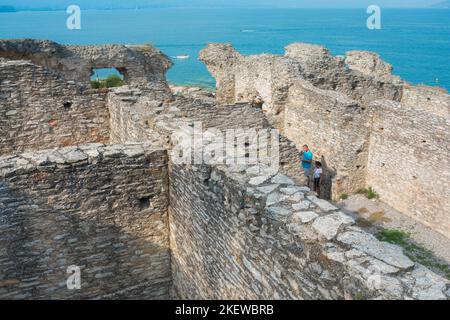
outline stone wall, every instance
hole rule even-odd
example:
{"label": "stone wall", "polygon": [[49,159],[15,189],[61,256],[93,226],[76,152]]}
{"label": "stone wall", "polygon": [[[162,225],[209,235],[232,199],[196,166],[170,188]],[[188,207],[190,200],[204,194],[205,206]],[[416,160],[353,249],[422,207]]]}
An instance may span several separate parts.
{"label": "stone wall", "polygon": [[382,101],[375,104],[373,108],[377,111],[373,118],[367,169],[367,184],[374,187],[384,201],[408,215],[445,235],[450,236],[450,190],[449,186],[450,176],[449,170],[450,140],[450,126],[447,118],[421,110],[406,109],[404,105],[393,102]]}
{"label": "stone wall", "polygon": [[[249,102],[261,106],[272,125],[280,130],[298,146],[309,144],[317,159],[325,163],[327,184],[325,196],[335,199],[345,193],[349,194],[372,185],[380,194],[383,201],[449,237],[448,226],[450,219],[449,215],[436,210],[442,204],[446,205],[447,192],[443,191],[448,184],[449,172],[447,168],[449,134],[448,123],[450,112],[450,95],[443,89],[410,85],[392,74],[393,67],[384,61],[375,53],[363,51],[350,51],[343,57],[333,57],[325,47],[301,43],[296,43],[287,46],[284,56],[268,55],[243,56],[229,45],[211,44],[200,53],[200,58],[217,79],[218,103]],[[394,162],[402,162],[400,167],[409,172],[401,178],[401,190],[392,178]],[[383,153],[392,155],[392,169],[380,174],[379,167]],[[445,169],[441,170],[438,164],[423,165],[424,149],[432,153],[429,158],[439,161]],[[379,142],[380,134],[377,121],[381,121],[383,142]],[[400,144],[404,139],[404,144],[396,148]],[[367,158],[370,151],[372,158]]]}
{"label": "stone wall", "polygon": [[[448,281],[413,262],[403,254],[400,247],[380,242],[374,237],[355,226],[355,221],[328,202],[315,197],[308,188],[301,187],[292,179],[266,166],[230,165],[232,166],[179,164],[172,160],[169,165],[170,195],[169,215],[172,262],[172,273],[175,296],[182,299],[373,299],[377,298],[396,299],[447,299]],[[197,121],[202,121],[205,129],[215,128],[221,130],[246,126],[263,129],[267,126],[258,109],[247,104],[227,105],[217,105],[210,98],[203,99],[184,96],[167,105],[163,104],[149,119],[148,124],[162,135],[169,149],[174,147],[171,134],[178,129],[192,126]]]}
{"label": "stone wall", "polygon": [[346,95],[350,98],[364,103],[372,101],[376,99],[386,99],[399,101],[402,95],[403,83],[399,77],[392,75],[392,66],[381,60],[378,54],[365,51],[351,51],[346,53],[344,57],[333,56],[328,49],[322,46],[302,43],[294,43],[285,48],[285,57],[298,62],[303,70],[301,77],[320,89],[337,91]]}
{"label": "stone wall", "polygon": [[[168,148],[173,148],[173,133],[194,129],[206,134],[213,132],[223,135],[223,149],[227,143],[226,134],[230,129],[235,136],[235,140],[232,144],[237,153],[244,155],[250,153],[250,146],[255,147],[258,153],[259,161],[275,163],[283,173],[287,174],[299,183],[306,183],[302,172],[297,148],[294,142],[278,132],[269,122],[259,107],[244,103],[231,105],[218,104],[210,95],[195,95],[176,96],[173,102],[164,103],[158,108],[145,107],[146,113],[140,114],[137,118],[146,120],[152,137],[159,136],[159,140]],[[269,139],[268,149],[259,149],[260,145],[251,139],[251,132],[255,131],[259,139],[263,136],[269,137],[273,133],[272,129],[277,131],[278,138],[278,154],[271,154],[272,144]],[[144,104],[150,104],[145,99],[141,99]],[[204,139],[203,144],[208,145],[208,139]],[[267,155],[274,158],[269,160]],[[133,110],[139,110],[135,106]]]}
{"label": "stone wall", "polygon": [[153,47],[149,45],[135,46],[115,45],[69,46],[62,45],[48,40],[20,39],[0,39],[0,57],[12,60],[28,60],[68,80],[74,81],[84,89],[90,88],[90,80],[94,69],[115,68],[122,73],[126,82],[136,87],[149,88],[164,96],[170,96],[171,94],[165,78],[165,73],[172,64],[169,58]]}
{"label": "stone wall", "polygon": [[109,141],[109,113],[106,103],[106,93],[101,91],[89,91],[81,92],[75,83],[64,79],[42,67],[26,61],[12,61],[0,60],[0,155],[40,149],[67,146],[81,143],[98,142],[104,143]]}
{"label": "stone wall", "polygon": [[[202,54],[202,59],[212,62],[208,67],[219,74],[218,104],[212,94],[201,92],[171,95],[163,74],[171,63],[160,52],[148,46],[64,46],[48,41],[22,40],[0,40],[0,119],[1,127],[0,188],[0,299],[165,299],[169,298],[212,299],[450,299],[450,283],[407,258],[399,247],[378,241],[355,225],[355,221],[328,202],[317,198],[304,185],[296,145],[310,142],[333,175],[333,193],[353,189],[367,180],[376,185],[397,171],[387,163],[384,172],[378,168],[389,139],[401,151],[392,158],[399,162],[404,146],[410,146],[406,160],[416,170],[425,153],[433,153],[433,161],[447,167],[448,148],[436,149],[436,145],[448,146],[446,118],[438,116],[428,119],[427,112],[435,101],[446,101],[440,93],[421,100],[417,90],[402,96],[398,81],[376,55],[358,52],[349,55],[347,72],[342,59],[333,57],[322,47],[302,45],[290,46],[283,58],[271,55],[243,58],[228,45]],[[280,171],[263,165],[223,165],[191,164],[181,164],[176,161],[177,133],[190,133],[200,124],[201,133],[241,129],[231,144],[239,158],[247,159],[252,147],[245,130],[270,131],[278,124],[288,134],[279,136]],[[87,90],[88,78],[93,67],[115,67],[125,74],[130,85],[107,91]],[[436,188],[416,198],[434,198],[448,183],[448,175],[427,174],[427,170],[417,170],[425,190],[434,179]],[[67,268],[73,265],[81,267],[81,290],[71,291],[66,288]],[[422,132],[409,117],[409,109],[428,128]],[[439,199],[436,206],[415,207],[426,213],[447,205]],[[447,221],[444,211],[434,220],[427,216],[430,225]],[[367,175],[366,164],[381,172],[381,176]],[[381,193],[399,193],[392,186],[380,186]],[[385,101],[369,103],[374,97],[392,100],[392,106]],[[398,178],[398,186],[408,188],[407,179]],[[224,143],[206,140],[203,148]],[[373,128],[383,126],[384,130],[372,135]],[[418,138],[425,147],[421,148],[413,144]],[[98,141],[113,144],[83,144]],[[375,89],[361,96],[373,84]],[[404,135],[390,128],[408,131]],[[324,73],[316,74],[325,64]],[[247,72],[258,74],[245,78]]]}
{"label": "stone wall", "polygon": [[314,153],[316,159],[322,162],[326,175],[325,180],[326,182],[323,197],[337,199],[342,194],[355,192],[366,184],[366,168],[368,147],[367,147],[370,128],[368,121],[369,110],[356,101],[348,98],[343,94],[333,91],[319,89],[304,81],[299,81],[291,87],[290,99],[286,105],[286,121],[285,134],[293,140],[297,146],[308,145]]}
{"label": "stone wall", "polygon": [[[89,299],[93,298],[152,299],[168,299],[171,280],[167,208],[168,204],[167,159],[166,151],[147,144],[117,145],[107,146],[93,144],[63,148],[53,151],[42,151],[0,158],[0,299]],[[81,290],[68,290],[66,286],[67,268],[73,265],[79,266],[81,270]]]}
{"label": "stone wall", "polygon": [[450,96],[445,90],[441,90],[438,88],[422,86],[417,86],[405,85],[403,92],[401,103],[406,107],[412,109],[420,110],[428,112],[432,115],[440,116],[447,119],[450,117]]}
{"label": "stone wall", "polygon": [[150,113],[163,103],[160,101],[150,101],[144,93],[138,89],[131,89],[127,87],[122,87],[115,90],[108,95],[107,103],[110,113],[111,143],[122,143],[146,141],[152,141],[156,144],[162,142],[159,134],[150,128],[147,122]]}
{"label": "stone wall", "polygon": [[296,186],[292,180],[280,174],[269,173],[263,166],[245,168],[239,167],[182,166],[173,165],[170,174],[170,207],[169,211],[173,282],[177,296],[183,299],[417,299],[447,299],[445,292],[450,284],[443,278],[414,263],[403,254],[401,248],[378,240],[354,225],[354,220],[339,211],[333,205],[310,194],[307,188]]}
{"label": "stone wall", "polygon": [[[326,47],[302,43],[295,43],[286,47],[284,56],[266,54],[243,56],[230,45],[226,44],[210,44],[200,52],[200,59],[216,79],[217,95],[218,102],[230,104],[240,102],[248,102],[262,106],[272,124],[283,132],[284,128],[284,117],[285,105],[288,100],[289,90],[294,83],[301,79],[306,80],[320,89],[338,91],[357,101],[365,103],[378,99],[387,99],[400,101],[402,93],[402,81],[388,72],[393,70],[377,56],[368,52],[355,51],[348,53],[347,61],[340,57],[333,57]],[[370,68],[375,69],[379,72],[368,72]]]}

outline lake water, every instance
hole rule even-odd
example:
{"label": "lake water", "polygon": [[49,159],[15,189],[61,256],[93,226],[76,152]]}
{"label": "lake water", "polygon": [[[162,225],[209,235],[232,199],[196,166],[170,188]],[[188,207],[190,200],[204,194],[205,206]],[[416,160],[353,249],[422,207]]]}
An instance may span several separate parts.
{"label": "lake water", "polygon": [[168,74],[169,80],[174,83],[213,86],[214,81],[201,62],[197,60],[198,52],[209,42],[231,42],[242,54],[271,53],[282,54],[284,46],[290,43],[299,41],[325,45],[335,54],[342,54],[350,50],[370,50],[378,52],[383,58],[394,66],[394,72],[410,82],[437,85],[450,89],[450,10],[400,9],[382,9],[382,30],[369,30],[366,26],[367,15],[365,9],[216,9],[169,8],[162,9],[118,10],[102,11],[94,10],[82,11],[82,30],[67,30],[66,25],[67,15],[65,11],[0,13],[0,38],[32,38],[49,39],[65,44],[99,44],[112,43],[135,44],[150,43],[161,49],[169,56],[190,55],[188,60],[173,59],[175,64]]}

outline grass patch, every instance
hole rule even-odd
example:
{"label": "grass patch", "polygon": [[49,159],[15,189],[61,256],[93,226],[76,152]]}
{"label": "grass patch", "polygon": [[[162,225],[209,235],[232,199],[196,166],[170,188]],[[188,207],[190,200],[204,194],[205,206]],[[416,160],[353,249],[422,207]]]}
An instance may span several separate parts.
{"label": "grass patch", "polygon": [[355,294],[354,299],[355,300],[359,301],[364,300],[365,300],[365,297],[363,293],[359,292]]}
{"label": "grass patch", "polygon": [[348,194],[345,193],[341,195],[340,198],[342,200],[347,200],[349,198]]}
{"label": "grass patch", "polygon": [[125,82],[120,76],[116,75],[111,75],[104,79],[100,79],[91,81],[91,85],[93,89],[98,89],[109,88],[118,87],[122,86],[126,84]]}
{"label": "grass patch", "polygon": [[364,229],[368,228],[372,228],[374,225],[374,223],[368,220],[363,218],[358,218],[356,222],[357,226]]}
{"label": "grass patch", "polygon": [[360,214],[364,214],[369,212],[370,211],[366,208],[365,207],[358,209],[357,213],[358,212]]}
{"label": "grass patch", "polygon": [[406,255],[413,261],[421,264],[433,270],[440,271],[446,278],[450,280],[450,266],[446,264],[439,262],[435,257],[432,251],[420,245],[413,243],[410,237],[409,233],[397,230],[385,229],[376,234],[378,240],[387,242],[401,246],[404,250]]}
{"label": "grass patch", "polygon": [[358,190],[358,192],[356,193],[364,195],[366,197],[371,200],[372,199],[378,199],[379,197],[378,193],[371,187],[367,187],[369,188],[365,188]]}
{"label": "grass patch", "polygon": [[402,246],[402,247],[408,245],[408,242],[410,238],[410,234],[403,231],[397,230],[387,229],[381,231],[376,235],[378,239],[378,240],[395,244]]}
{"label": "grass patch", "polygon": [[385,211],[383,210],[379,210],[374,212],[373,212],[368,219],[373,222],[377,222],[386,223],[393,221],[385,216]]}

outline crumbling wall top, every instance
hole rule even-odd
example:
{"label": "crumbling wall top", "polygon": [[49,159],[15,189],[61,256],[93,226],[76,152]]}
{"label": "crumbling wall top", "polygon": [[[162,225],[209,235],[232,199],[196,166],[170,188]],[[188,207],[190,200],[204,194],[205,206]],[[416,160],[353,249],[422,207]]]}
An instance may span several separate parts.
{"label": "crumbling wall top", "polygon": [[222,68],[233,64],[238,59],[242,57],[242,56],[238,51],[233,48],[231,44],[219,43],[210,43],[204,50],[200,51],[199,58],[201,61],[205,63],[208,68],[216,69],[214,67]]}
{"label": "crumbling wall top", "polygon": [[313,69],[343,69],[344,65],[343,59],[340,57],[334,57],[327,48],[323,46],[310,44],[306,43],[295,43],[288,45],[285,49],[285,57],[291,58],[299,62],[304,68]]}
{"label": "crumbling wall top", "polygon": [[120,45],[66,46],[47,40],[19,39],[1,39],[0,44],[0,57],[15,60],[29,60],[54,72],[69,81],[74,81],[80,85],[88,88],[93,70],[104,68],[115,68],[124,75],[125,81],[130,85],[143,88],[148,87],[169,94],[170,90],[166,82],[165,73],[172,65],[171,60],[159,50],[149,45],[134,46]]}
{"label": "crumbling wall top", "polygon": [[393,69],[392,65],[382,60],[379,55],[373,52],[365,51],[358,51],[350,51],[346,53],[345,63],[350,69],[358,71],[364,74],[369,76],[373,76],[383,78],[392,78],[392,80],[400,80],[400,77],[393,77],[392,73]]}

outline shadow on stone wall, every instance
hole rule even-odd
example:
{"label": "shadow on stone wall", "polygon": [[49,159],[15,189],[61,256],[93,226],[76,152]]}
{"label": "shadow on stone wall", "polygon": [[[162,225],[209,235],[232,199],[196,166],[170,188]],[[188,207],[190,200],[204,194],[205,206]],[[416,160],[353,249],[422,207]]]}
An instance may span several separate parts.
{"label": "shadow on stone wall", "polygon": [[[161,241],[149,241],[153,235],[149,234],[145,237],[126,230],[133,226],[120,226],[114,223],[114,215],[103,217],[87,216],[85,212],[77,212],[79,205],[69,204],[67,208],[62,208],[60,204],[54,204],[38,201],[29,193],[13,191],[6,182],[0,182],[0,212],[1,222],[0,227],[1,259],[0,297],[4,299],[92,299],[101,298],[140,299],[167,299],[171,282],[169,248],[161,245]],[[73,265],[81,267],[81,290],[68,290],[66,284],[68,267]],[[129,214],[139,214],[137,211]]]}
{"label": "shadow on stone wall", "polygon": [[320,197],[324,199],[331,199],[332,197],[332,191],[334,178],[336,177],[336,172],[335,170],[330,168],[327,161],[323,155],[320,160],[321,164],[322,162],[324,177],[324,182],[322,187],[321,188],[321,193]]}
{"label": "shadow on stone wall", "polygon": [[[57,151],[43,151],[34,156],[32,162],[25,154],[15,157],[2,158],[0,162],[0,298],[9,299],[85,299],[108,298],[167,299],[171,283],[170,254],[168,230],[167,158],[165,150],[156,149],[150,150],[148,145],[124,145],[100,146],[95,144],[61,149]],[[66,289],[67,268],[73,265],[81,268],[81,290],[70,291]]]}

